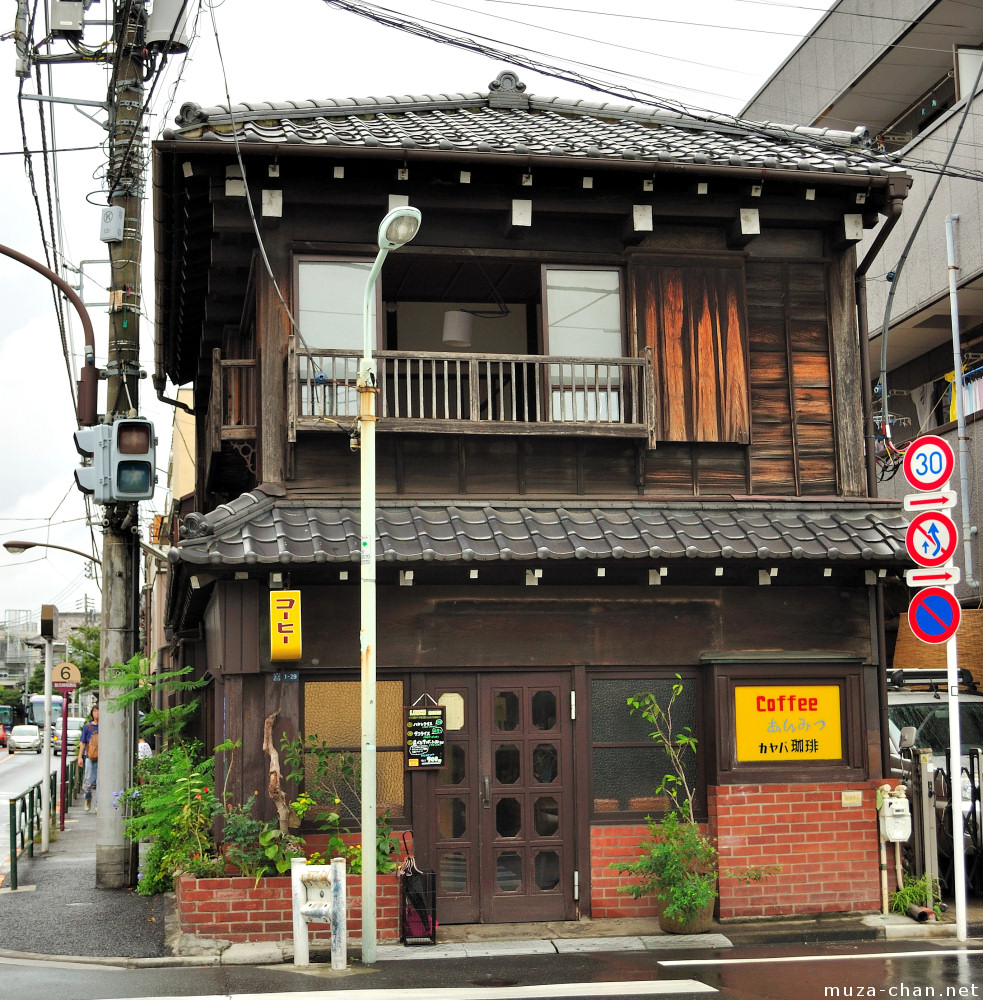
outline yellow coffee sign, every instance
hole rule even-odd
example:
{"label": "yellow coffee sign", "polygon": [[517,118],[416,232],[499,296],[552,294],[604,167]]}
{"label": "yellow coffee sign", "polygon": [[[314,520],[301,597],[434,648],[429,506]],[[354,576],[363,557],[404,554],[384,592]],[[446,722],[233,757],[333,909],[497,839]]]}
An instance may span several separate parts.
{"label": "yellow coffee sign", "polygon": [[271,661],[301,660],[302,652],[300,591],[279,590],[270,592],[270,619]]}
{"label": "yellow coffee sign", "polygon": [[810,760],[838,760],[842,758],[840,688],[836,685],[820,685],[802,686],[793,684],[778,686],[735,686],[735,720],[737,759],[741,762],[802,762]]}

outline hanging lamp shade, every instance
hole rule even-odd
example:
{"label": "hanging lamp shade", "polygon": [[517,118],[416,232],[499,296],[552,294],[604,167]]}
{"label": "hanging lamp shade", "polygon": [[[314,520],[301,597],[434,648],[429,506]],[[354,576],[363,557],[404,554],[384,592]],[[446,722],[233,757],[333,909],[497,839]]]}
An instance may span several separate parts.
{"label": "hanging lamp shade", "polygon": [[442,341],[445,346],[469,347],[472,342],[473,316],[468,312],[460,310],[451,310],[444,313]]}

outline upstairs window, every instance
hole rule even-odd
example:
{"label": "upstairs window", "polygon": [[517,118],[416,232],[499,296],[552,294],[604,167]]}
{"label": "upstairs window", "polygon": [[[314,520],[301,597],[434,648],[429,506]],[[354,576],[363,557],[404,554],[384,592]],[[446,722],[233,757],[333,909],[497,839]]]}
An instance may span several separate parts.
{"label": "upstairs window", "polygon": [[[300,367],[304,412],[320,407],[322,411],[342,416],[355,416],[359,411],[357,372],[363,345],[363,309],[365,284],[373,262],[368,260],[320,259],[299,258],[297,262],[297,320],[303,341],[299,348],[311,350],[312,361],[308,362],[306,351],[301,358]],[[370,325],[375,331],[379,299],[377,286],[376,295],[370,305]],[[343,357],[322,352],[343,351]],[[372,346],[377,347],[377,333]]]}
{"label": "upstairs window", "polygon": [[[585,359],[622,357],[624,345],[620,272],[612,269],[560,268],[545,267],[543,279],[546,303],[545,354]],[[619,366],[585,361],[549,365],[551,417],[555,420],[619,420],[621,410]]]}

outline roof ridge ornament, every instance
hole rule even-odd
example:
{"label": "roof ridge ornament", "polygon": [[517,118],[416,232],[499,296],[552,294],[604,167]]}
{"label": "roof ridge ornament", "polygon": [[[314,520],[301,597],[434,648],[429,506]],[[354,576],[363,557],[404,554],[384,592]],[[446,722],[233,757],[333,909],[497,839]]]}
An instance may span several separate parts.
{"label": "roof ridge ornament", "polygon": [[493,108],[508,108],[529,109],[529,97],[523,93],[527,86],[520,81],[517,74],[510,70],[505,70],[499,74],[497,78],[489,84],[488,105]]}

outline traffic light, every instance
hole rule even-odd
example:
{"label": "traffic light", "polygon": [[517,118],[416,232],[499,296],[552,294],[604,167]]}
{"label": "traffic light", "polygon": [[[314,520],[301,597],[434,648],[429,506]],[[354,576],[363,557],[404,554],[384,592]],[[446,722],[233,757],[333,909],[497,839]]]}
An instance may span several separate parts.
{"label": "traffic light", "polygon": [[83,493],[91,495],[95,503],[104,504],[112,502],[109,473],[109,448],[113,427],[105,424],[97,424],[92,426],[80,428],[74,432],[75,445],[82,458],[90,460],[89,464],[75,469],[75,479],[78,487]]}
{"label": "traffic light", "polygon": [[146,500],[153,498],[156,481],[155,456],[156,439],[152,422],[143,418],[117,418],[112,425],[112,434],[110,444],[109,467],[111,500],[117,502]]}
{"label": "traffic light", "polygon": [[156,482],[155,457],[156,440],[152,422],[143,418],[118,418],[111,424],[99,424],[77,430],[74,434],[76,449],[91,462],[75,470],[76,483],[83,492],[92,495],[94,502],[101,504],[147,500],[153,497]]}

